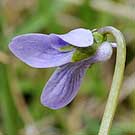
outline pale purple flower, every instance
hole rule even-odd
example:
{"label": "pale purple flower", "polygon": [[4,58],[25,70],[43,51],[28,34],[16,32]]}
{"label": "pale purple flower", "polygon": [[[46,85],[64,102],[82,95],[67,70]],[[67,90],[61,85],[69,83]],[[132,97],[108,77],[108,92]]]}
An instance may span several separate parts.
{"label": "pale purple flower", "polygon": [[76,95],[80,86],[83,77],[87,68],[91,66],[94,63],[107,60],[111,57],[112,53],[112,48],[111,43],[107,42],[103,42],[97,50],[95,54],[86,59],[82,60],[78,62],[72,62],[72,57],[75,51],[75,48],[69,51],[61,51],[60,48],[65,46],[70,45],[77,47],[85,47],[92,46],[94,42],[93,36],[91,31],[81,28],[70,31],[69,33],[60,35],[58,34],[52,34],[48,35],[44,34],[26,34],[13,38],[13,39],[9,45],[9,49],[11,50],[13,54],[25,63],[32,67],[37,68],[41,68],[58,67],[52,76],[47,83],[43,90],[41,97],[41,102],[43,105],[53,109],[58,109],[63,107],[70,103]]}

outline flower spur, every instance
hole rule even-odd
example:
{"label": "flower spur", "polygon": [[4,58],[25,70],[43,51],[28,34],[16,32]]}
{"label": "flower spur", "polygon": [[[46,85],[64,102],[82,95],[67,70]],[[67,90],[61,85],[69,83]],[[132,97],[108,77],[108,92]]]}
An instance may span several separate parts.
{"label": "flower spur", "polygon": [[[58,109],[63,107],[70,103],[76,95],[80,86],[81,83],[86,70],[93,64],[97,62],[100,62],[108,60],[111,57],[112,53],[112,46],[115,46],[115,44],[112,44],[106,41],[102,40],[96,45],[99,45],[95,47],[95,38],[93,33],[89,30],[81,28],[80,28],[73,30],[65,34],[48,34],[50,35],[34,33],[32,34],[26,34],[15,37],[9,44],[9,48],[14,55],[25,63],[32,67],[37,68],[43,68],[58,67],[54,73],[45,86],[41,95],[41,102],[43,105],[53,109]],[[69,49],[61,49],[68,46],[72,47]]]}

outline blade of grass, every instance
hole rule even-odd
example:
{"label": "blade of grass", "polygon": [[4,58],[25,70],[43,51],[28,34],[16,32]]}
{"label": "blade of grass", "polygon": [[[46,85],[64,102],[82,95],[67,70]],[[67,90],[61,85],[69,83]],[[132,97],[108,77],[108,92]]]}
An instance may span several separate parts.
{"label": "blade of grass", "polygon": [[18,134],[17,131],[18,133],[17,117],[17,113],[12,99],[8,83],[8,78],[7,74],[6,65],[2,64],[0,64],[0,92],[1,90],[0,98],[0,102],[2,110],[3,119],[4,123],[4,127],[6,135],[18,135]]}

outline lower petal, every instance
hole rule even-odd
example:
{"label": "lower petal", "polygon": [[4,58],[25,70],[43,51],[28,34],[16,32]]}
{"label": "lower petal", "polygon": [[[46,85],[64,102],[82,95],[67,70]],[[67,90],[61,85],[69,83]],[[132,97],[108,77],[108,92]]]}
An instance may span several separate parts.
{"label": "lower petal", "polygon": [[41,96],[41,102],[43,105],[53,109],[58,109],[63,107],[70,103],[76,95],[80,86],[80,84],[87,68],[88,67],[83,67],[83,63],[71,63],[57,69],[50,79],[49,80],[44,89]]}

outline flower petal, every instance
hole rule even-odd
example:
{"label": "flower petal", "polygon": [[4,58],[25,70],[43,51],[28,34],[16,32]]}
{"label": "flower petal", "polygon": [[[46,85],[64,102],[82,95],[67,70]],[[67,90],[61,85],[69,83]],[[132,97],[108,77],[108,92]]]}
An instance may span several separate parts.
{"label": "flower petal", "polygon": [[111,55],[112,57],[112,52],[113,52],[111,43],[107,42],[103,42],[99,48],[97,49],[96,53],[93,57],[93,58],[95,61],[96,62],[102,62],[107,60],[110,59]]}
{"label": "flower petal", "polygon": [[54,34],[50,34],[49,37],[51,39],[52,47],[58,49],[62,47],[70,45],[68,43],[64,41]]}
{"label": "flower petal", "polygon": [[[53,43],[52,43],[50,38],[48,35],[42,34],[23,34],[25,35],[18,36],[13,39],[9,45],[9,49],[11,50],[13,54],[25,63],[32,67],[39,68],[46,68],[51,67],[60,66],[67,63],[71,60],[73,52],[72,51],[62,52],[57,49],[53,47]],[[62,42],[57,43],[60,45],[66,45],[64,44],[66,43]]]}
{"label": "flower petal", "polygon": [[93,40],[93,36],[91,31],[87,29],[79,28],[74,30],[73,30],[69,32],[66,34],[53,34],[51,35],[55,35],[61,39],[69,44],[79,47],[87,47],[92,45],[94,41]]}
{"label": "flower petal", "polygon": [[44,89],[41,96],[41,102],[43,105],[53,109],[58,109],[63,107],[70,103],[76,95],[80,86],[80,84],[87,68],[83,63],[72,63],[65,65],[57,69],[50,79],[49,80]]}

